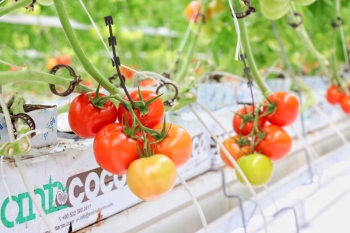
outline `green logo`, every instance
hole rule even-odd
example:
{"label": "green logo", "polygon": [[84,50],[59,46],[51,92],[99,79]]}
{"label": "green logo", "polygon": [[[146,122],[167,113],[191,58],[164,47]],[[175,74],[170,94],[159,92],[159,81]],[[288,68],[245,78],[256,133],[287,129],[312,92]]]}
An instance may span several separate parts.
{"label": "green logo", "polygon": [[[63,209],[68,208],[67,201],[67,188],[63,187],[62,183],[58,182],[52,183],[51,175],[48,184],[44,184],[42,188],[38,188],[34,190],[36,197],[40,196],[42,207],[46,214],[53,213]],[[34,209],[33,202],[27,191],[26,193],[22,193],[17,196],[12,196],[13,204],[17,205],[18,209],[18,214],[15,219],[17,224],[20,224],[36,219],[37,215],[34,213]],[[12,208],[10,204],[10,198],[8,197],[3,201],[1,208],[1,220],[4,225],[9,228],[14,228],[14,220],[9,220],[5,213],[11,213],[10,209],[7,208]],[[28,208],[28,210],[24,210],[24,206]]]}

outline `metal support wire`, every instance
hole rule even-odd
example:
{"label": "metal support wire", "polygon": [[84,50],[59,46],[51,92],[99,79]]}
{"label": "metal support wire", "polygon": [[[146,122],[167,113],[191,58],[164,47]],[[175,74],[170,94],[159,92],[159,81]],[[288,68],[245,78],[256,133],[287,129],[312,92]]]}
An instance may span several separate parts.
{"label": "metal support wire", "polygon": [[295,208],[291,207],[284,207],[274,214],[274,217],[278,217],[276,216],[279,215],[279,214],[288,210],[292,210],[294,215],[295,220],[296,232],[297,233],[301,232],[300,231],[298,220],[297,216],[297,212],[296,212]]}
{"label": "metal support wire", "polygon": [[[226,181],[225,174],[223,169],[211,169],[214,171],[220,171],[222,176],[222,189],[223,187],[224,196],[225,196],[229,198],[237,198],[239,202],[239,204],[241,215],[242,222],[244,230],[245,233],[247,233],[246,226],[246,224],[244,212],[242,199],[240,195],[231,194],[227,194],[226,185]],[[255,208],[256,209],[257,205]]]}
{"label": "metal support wire", "polygon": [[[286,64],[291,77],[293,82],[294,83],[297,90],[298,95],[299,99],[300,105],[302,105],[302,101],[301,90],[298,84],[294,75],[293,70],[283,46],[282,42],[275,24],[274,21],[270,21],[273,30],[276,38],[280,47],[283,59]],[[310,179],[310,183],[308,184],[312,184],[313,182],[313,172],[311,166],[311,161],[310,156],[307,150],[305,148],[305,152],[308,166],[308,168]],[[304,117],[302,113],[300,113],[300,116],[302,131],[303,136],[305,137],[306,134],[305,127]]]}

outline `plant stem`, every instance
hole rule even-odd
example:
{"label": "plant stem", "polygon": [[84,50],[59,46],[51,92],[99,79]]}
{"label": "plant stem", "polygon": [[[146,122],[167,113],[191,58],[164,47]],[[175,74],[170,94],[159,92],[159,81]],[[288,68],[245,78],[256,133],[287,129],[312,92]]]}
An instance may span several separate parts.
{"label": "plant stem", "polygon": [[[181,67],[179,71],[176,75],[174,80],[178,83],[183,80],[186,76],[187,75],[190,64],[191,59],[192,59],[199,34],[203,23],[203,19],[202,19],[197,23],[197,27],[196,30],[193,35],[188,46],[186,55],[183,58]],[[202,5],[200,13],[201,15],[205,15],[206,10],[207,6],[208,0],[204,0],[203,2],[202,0]]]}
{"label": "plant stem", "polygon": [[[270,89],[263,80],[260,75],[257,68],[250,46],[245,25],[245,20],[243,17],[242,19],[238,19],[239,27],[240,27],[241,43],[244,50],[246,54],[247,58],[248,65],[252,74],[253,79],[258,86],[260,90],[264,96],[268,96],[272,91]],[[244,11],[242,9],[241,0],[233,0],[233,8],[234,6],[236,12],[240,12]]]}
{"label": "plant stem", "polygon": [[0,7],[0,17],[9,13],[13,11],[22,7],[25,7],[29,5],[32,1],[33,0],[20,0],[22,1],[18,1],[14,3],[4,7]]}
{"label": "plant stem", "polygon": [[79,42],[71,25],[64,5],[64,1],[62,0],[54,0],[54,4],[60,21],[64,32],[65,33],[70,44],[79,60],[87,72],[109,92],[115,94],[120,94],[120,91],[113,86],[101,73],[99,73],[89,60],[81,47]]}
{"label": "plant stem", "polygon": [[[304,25],[300,25],[299,27],[295,29],[300,38],[305,44],[310,53],[317,59],[320,65],[322,71],[325,76],[329,76],[330,75],[328,69],[327,70],[328,62],[325,58],[324,58],[322,54],[320,54],[314,46],[310,38],[305,29]],[[293,7],[291,7],[289,13],[290,16],[294,22],[297,22],[297,20],[294,14]]]}
{"label": "plant stem", "polygon": [[[33,82],[42,82],[50,84],[53,84],[65,87],[69,87],[71,79],[69,79],[47,73],[42,72],[33,70],[22,70],[24,71],[8,72],[0,72],[0,85],[6,84],[8,83],[25,81],[28,82],[28,81]],[[75,91],[80,93],[84,93],[92,91],[92,89],[83,85],[79,84],[75,89]]]}

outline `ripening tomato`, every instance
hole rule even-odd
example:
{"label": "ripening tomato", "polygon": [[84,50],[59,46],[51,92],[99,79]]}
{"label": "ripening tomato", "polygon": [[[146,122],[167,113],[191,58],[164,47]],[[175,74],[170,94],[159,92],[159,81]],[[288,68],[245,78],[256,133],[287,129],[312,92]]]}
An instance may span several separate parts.
{"label": "ripening tomato", "polygon": [[[179,126],[172,124],[167,123],[165,132],[168,132],[165,138],[156,144],[152,144],[152,151],[156,154],[163,154],[171,159],[174,163],[177,169],[178,168],[185,164],[189,159],[192,153],[192,140],[190,134],[183,128]],[[161,132],[164,125],[163,123],[155,125],[152,129],[156,131]],[[151,143],[157,141],[157,139],[155,139],[151,136],[147,134],[147,137]]]}
{"label": "ripening tomato", "polygon": [[11,66],[9,69],[9,71],[14,72],[14,71],[18,71],[21,69],[16,67]]}
{"label": "ripening tomato", "polygon": [[126,176],[128,186],[130,189],[136,196],[145,201],[149,201],[154,200],[161,197],[165,195],[171,191],[175,184],[177,174],[175,165],[167,156],[160,154],[155,154],[155,155],[138,159],[132,162],[128,169]]}
{"label": "ripening tomato", "polygon": [[49,70],[53,69],[51,68],[58,64],[57,59],[55,58],[49,58],[48,60],[47,58],[45,65],[48,70]]}
{"label": "ripening tomato", "polygon": [[292,139],[287,132],[284,131],[281,127],[274,125],[268,125],[264,127],[263,127],[262,131],[266,133],[265,137],[260,143],[255,146],[255,150],[258,152],[263,154],[269,157],[272,161],[276,161],[282,158],[286,155],[287,155],[290,150],[292,147]]}
{"label": "ripening tomato", "polygon": [[58,64],[70,65],[71,61],[71,57],[68,55],[61,55],[57,57],[57,60]]}
{"label": "ripening tomato", "polygon": [[[122,66],[121,65],[120,70],[121,74],[126,78],[124,79],[132,79],[134,74],[134,71],[133,71]],[[133,69],[138,69],[134,66],[132,66]]]}
{"label": "ripening tomato", "polygon": [[[202,5],[201,1],[192,1],[186,6],[185,11],[185,15],[188,21],[198,23],[201,17],[200,14],[201,9]],[[206,18],[208,18],[209,14],[209,13],[207,10],[205,17]]]}
{"label": "ripening tomato", "polygon": [[[236,112],[233,118],[232,122],[233,128],[236,133],[241,135],[246,136],[251,132],[254,127],[254,120],[253,111],[257,109],[255,108],[257,107],[249,105],[241,108]],[[259,116],[258,119],[258,126],[260,130],[264,125],[265,125],[266,121],[264,117]]]}
{"label": "ripening tomato", "polygon": [[340,103],[341,107],[346,114],[350,114],[350,97],[345,95],[341,98]]}
{"label": "ripening tomato", "polygon": [[334,105],[339,103],[343,95],[339,90],[341,90],[339,89],[341,88],[336,85],[332,85],[332,87],[331,85],[327,91],[327,95],[326,96],[327,100],[329,103]]}
{"label": "ripening tomato", "polygon": [[145,80],[141,80],[139,83],[139,86],[144,87],[155,86],[157,83],[157,81],[153,79],[144,79]]}
{"label": "ripening tomato", "polygon": [[[235,137],[230,137],[226,139],[223,141],[223,145],[228,151],[233,159],[236,161],[241,157],[243,156],[251,153],[250,150],[249,144],[240,146],[237,140],[239,140],[239,136],[233,136]],[[220,156],[224,163],[228,166],[232,168],[234,168],[234,166],[227,157],[225,153],[220,149]]]}
{"label": "ripening tomato", "polygon": [[[161,123],[164,117],[164,106],[162,101],[158,98],[143,109],[134,109],[135,114],[140,121],[142,125],[146,127],[151,128],[160,123]],[[118,111],[118,118],[119,122],[123,122],[123,117],[124,115],[130,126],[132,123],[132,116],[129,111],[124,108],[122,104],[119,104]],[[154,92],[149,90],[141,90],[141,95],[144,102],[146,102],[158,95]],[[132,100],[135,101],[140,101],[140,96],[139,98],[138,90],[134,90],[129,93]],[[128,101],[127,96],[122,97]]]}
{"label": "ripening tomato", "polygon": [[93,87],[93,81],[89,80],[85,80],[80,83],[88,87]]}
{"label": "ripening tomato", "polygon": [[[273,164],[270,158],[262,154],[250,154],[252,155],[243,156],[237,160],[237,163],[245,175],[252,186],[260,186],[265,184],[271,179],[273,172]],[[236,175],[239,181],[243,184],[245,184],[240,174],[239,174],[236,169]]]}
{"label": "ripening tomato", "polygon": [[[108,124],[116,122],[117,116],[117,109],[115,105],[108,99],[105,104],[103,109],[98,108],[94,106],[91,102],[89,97],[94,98],[96,94],[94,93],[89,93],[81,94],[74,99],[71,104],[69,110],[68,114],[68,118],[70,126],[74,133],[83,138],[93,138],[98,132],[101,128]],[[99,92],[99,97],[106,96]]]}
{"label": "ripening tomato", "polygon": [[[295,95],[292,94],[287,92],[276,92],[268,96],[268,99],[272,102],[276,102],[276,111],[267,115],[266,116],[266,120],[270,122],[272,124],[279,126],[286,126],[290,125],[297,119],[299,112],[299,102]],[[267,99],[264,103],[268,103]],[[264,111],[265,112],[266,111],[266,107],[265,106]]]}
{"label": "ripening tomato", "polygon": [[129,137],[122,131],[122,124],[118,123],[113,123],[105,126],[99,131],[94,139],[93,146],[94,155],[97,163],[105,170],[113,174],[126,174],[128,168],[133,161],[139,158],[137,147],[142,148],[142,142]]}
{"label": "ripening tomato", "polygon": [[223,11],[225,11],[226,8],[224,3],[220,0],[212,0],[208,5],[207,11],[209,12],[210,18],[214,17],[218,14]]}

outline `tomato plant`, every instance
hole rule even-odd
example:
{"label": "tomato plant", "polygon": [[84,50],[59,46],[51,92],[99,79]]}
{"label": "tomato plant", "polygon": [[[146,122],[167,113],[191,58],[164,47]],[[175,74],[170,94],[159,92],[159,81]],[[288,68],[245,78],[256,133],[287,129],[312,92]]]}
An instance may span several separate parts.
{"label": "tomato plant", "polygon": [[[253,113],[256,108],[250,105],[241,108],[236,112],[233,118],[232,123],[234,131],[238,134],[240,134],[244,136],[248,135],[253,130],[254,126],[254,118]],[[258,128],[260,129],[265,125],[266,121],[264,117],[259,116],[258,121]]]}
{"label": "tomato plant", "polygon": [[[238,166],[239,166],[247,178],[251,185],[256,186],[260,186],[265,184],[271,179],[273,172],[273,164],[270,158],[262,154],[251,154],[249,155],[240,157],[237,161]],[[243,184],[244,184],[244,182],[240,174],[239,174],[236,169],[236,175],[239,181]]]}
{"label": "tomato plant", "polygon": [[[115,105],[109,100],[105,102],[102,109],[94,106],[90,99],[94,99],[96,95],[93,91],[93,93],[89,93],[81,94],[74,99],[71,104],[69,110],[68,115],[68,119],[70,126],[74,133],[83,138],[91,138],[95,136],[101,128],[108,124],[116,122],[117,116],[117,109]],[[100,93],[99,96],[100,97],[106,96],[104,94]]]}
{"label": "tomato plant", "polygon": [[[143,126],[151,128],[156,125],[162,122],[164,115],[164,106],[162,101],[158,98],[152,102],[148,103],[146,102],[149,101],[157,96],[155,92],[148,90],[140,90],[142,100],[148,104],[146,104],[134,110],[135,114]],[[132,116],[128,110],[124,108],[123,104],[119,104],[118,111],[118,118],[119,122],[123,122],[124,115],[130,126],[132,123]],[[130,92],[130,96],[133,101],[140,101],[139,91],[135,90]],[[122,98],[128,101],[127,95]]]}
{"label": "tomato plant", "polygon": [[339,88],[337,85],[333,85],[328,88],[326,97],[328,102],[333,105],[339,103],[341,99],[341,98],[343,95],[339,90],[340,86]]}
{"label": "tomato plant", "polygon": [[128,186],[130,189],[136,196],[145,201],[150,201],[156,199],[165,195],[171,191],[175,184],[176,178],[176,168],[173,162],[167,156],[160,154],[155,154],[155,155],[138,159],[132,162],[128,169],[126,176]]}
{"label": "tomato plant", "polygon": [[268,125],[262,128],[262,130],[265,135],[265,137],[255,146],[255,150],[258,152],[263,154],[271,158],[272,162],[280,159],[284,157],[289,152],[292,147],[292,139],[287,132],[284,131],[281,127],[274,125]]}
{"label": "tomato plant", "polygon": [[[192,153],[192,140],[190,134],[183,128],[179,126],[172,124],[167,123],[165,128],[165,132],[167,132],[166,136],[160,141],[153,144],[152,149],[155,154],[163,154],[171,159],[174,163],[177,168],[178,168],[185,164],[189,159]],[[164,124],[158,124],[151,129],[161,132],[163,128]],[[147,137],[151,143],[158,140],[149,135]]]}
{"label": "tomato plant", "polygon": [[59,64],[70,65],[71,61],[71,59],[69,55],[61,55],[57,57],[57,63]]}
{"label": "tomato plant", "polygon": [[270,113],[266,115],[266,120],[270,122],[272,124],[279,126],[286,126],[290,125],[297,119],[299,112],[299,102],[295,95],[292,94],[287,92],[276,92],[268,96],[268,101],[267,99],[265,103],[270,103],[268,107],[264,106],[264,112],[266,111]]}
{"label": "tomato plant", "polygon": [[[233,159],[236,161],[241,157],[243,156],[251,153],[248,141],[244,140],[242,141],[239,136],[233,136],[235,137],[230,137],[226,139],[223,141],[223,145],[228,151]],[[224,163],[228,166],[232,168],[234,168],[234,166],[227,157],[225,153],[220,149],[220,156]]]}
{"label": "tomato plant", "polygon": [[341,98],[340,103],[341,107],[346,114],[350,114],[350,98],[349,96],[345,96],[345,95]]}
{"label": "tomato plant", "polygon": [[114,174],[126,174],[129,166],[133,161],[139,158],[137,147],[142,148],[142,142],[129,137],[123,132],[121,123],[113,123],[105,126],[99,131],[94,139],[93,146],[94,155],[97,163],[105,170]]}

